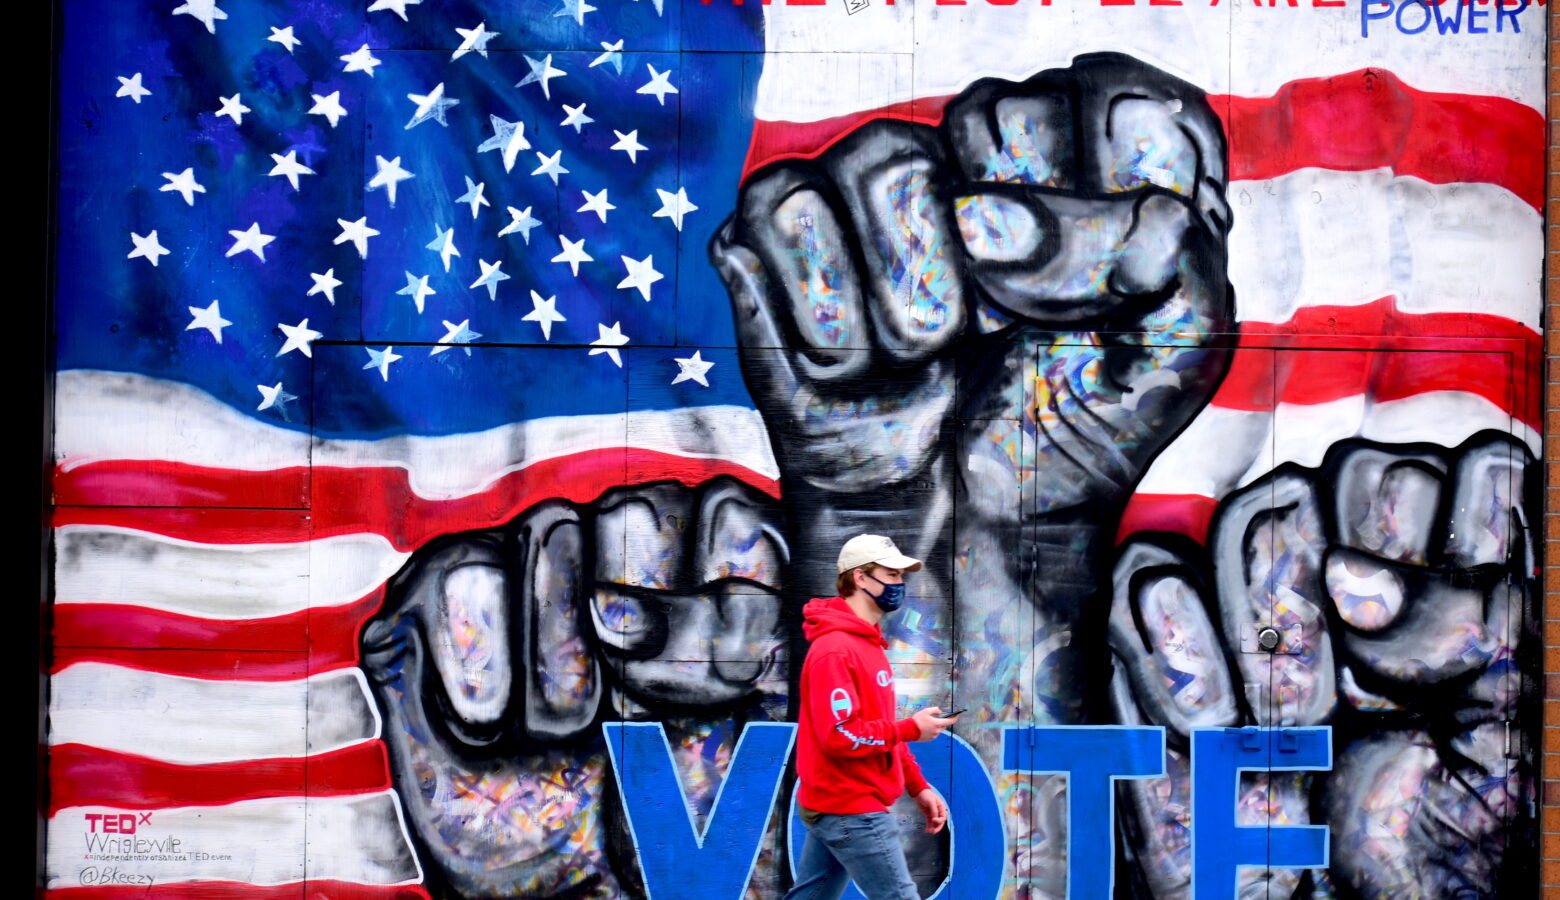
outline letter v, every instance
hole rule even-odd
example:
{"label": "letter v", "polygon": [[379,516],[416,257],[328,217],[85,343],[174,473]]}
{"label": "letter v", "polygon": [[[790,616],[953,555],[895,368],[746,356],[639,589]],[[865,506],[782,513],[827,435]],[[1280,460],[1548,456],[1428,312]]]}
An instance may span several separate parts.
{"label": "letter v", "polygon": [[709,900],[741,900],[752,873],[796,733],[794,723],[752,723],[745,726],[708,816],[703,834],[698,832],[661,723],[604,723],[602,727],[643,876],[648,900],[671,900],[678,897],[700,897]]}

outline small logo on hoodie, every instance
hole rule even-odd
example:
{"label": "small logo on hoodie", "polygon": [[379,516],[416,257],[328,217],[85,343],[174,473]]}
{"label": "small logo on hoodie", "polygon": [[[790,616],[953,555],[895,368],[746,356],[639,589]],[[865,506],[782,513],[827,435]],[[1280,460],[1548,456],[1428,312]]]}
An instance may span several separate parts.
{"label": "small logo on hoodie", "polygon": [[846,719],[851,715],[853,708],[849,695],[844,688],[835,688],[830,695],[831,710],[837,722]]}
{"label": "small logo on hoodie", "polygon": [[880,670],[876,675],[877,684],[881,687],[888,687],[891,681],[891,676],[887,670]]}

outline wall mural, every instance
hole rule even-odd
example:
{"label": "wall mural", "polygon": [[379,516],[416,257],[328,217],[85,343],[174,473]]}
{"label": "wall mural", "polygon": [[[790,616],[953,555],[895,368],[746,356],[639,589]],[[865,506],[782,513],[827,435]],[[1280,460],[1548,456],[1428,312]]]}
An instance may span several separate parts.
{"label": "wall mural", "polygon": [[952,833],[904,837],[922,894],[946,898],[1515,897],[1537,885],[1538,486],[1546,11],[1523,0],[788,0],[297,1],[70,2],[62,10],[49,813],[45,879],[52,896],[371,898],[781,897],[798,837],[790,770],[804,600],[832,593],[834,554],[854,533],[883,533],[928,564],[886,627],[903,715],[928,704],[971,708],[951,733],[914,751],[952,811]]}

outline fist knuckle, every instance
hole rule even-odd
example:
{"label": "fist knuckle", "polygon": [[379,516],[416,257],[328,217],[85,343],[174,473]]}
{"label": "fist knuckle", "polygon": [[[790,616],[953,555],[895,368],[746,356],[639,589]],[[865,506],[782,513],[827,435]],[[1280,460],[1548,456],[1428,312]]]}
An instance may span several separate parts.
{"label": "fist knuckle", "polygon": [[[1176,551],[1144,540],[1127,546],[1118,560],[1113,579],[1114,590],[1107,640],[1122,668],[1118,677],[1126,679],[1125,691],[1149,722],[1166,727],[1183,743],[1193,728],[1232,725],[1237,719],[1236,692],[1222,655],[1222,640],[1204,610],[1197,573]],[[1126,695],[1117,690],[1117,710],[1125,711]]]}
{"label": "fist knuckle", "polygon": [[786,545],[772,525],[771,505],[761,494],[724,478],[695,491],[668,483],[614,492],[603,499],[596,525],[597,545],[614,551],[599,555],[590,611],[597,639],[623,689],[640,701],[673,701],[683,704],[722,704],[749,694],[771,669],[779,647],[779,599],[775,587],[786,558]]}

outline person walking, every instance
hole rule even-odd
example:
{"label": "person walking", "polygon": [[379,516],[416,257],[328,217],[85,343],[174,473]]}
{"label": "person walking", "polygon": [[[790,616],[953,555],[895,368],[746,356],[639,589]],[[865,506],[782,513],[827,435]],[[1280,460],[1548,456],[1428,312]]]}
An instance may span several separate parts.
{"label": "person walking", "polygon": [[889,808],[903,791],[912,796],[925,818],[927,833],[941,832],[949,814],[943,798],[927,783],[907,743],[933,740],[957,719],[943,716],[940,707],[928,707],[903,720],[894,720],[896,695],[880,621],[904,603],[904,575],[920,570],[923,563],[902,553],[888,536],[860,535],[845,543],[837,559],[837,597],[812,599],[804,608],[804,634],[811,645],[802,668],[797,762],[799,807],[808,832],[787,900],[837,900],[852,879],[868,900],[919,900]]}

